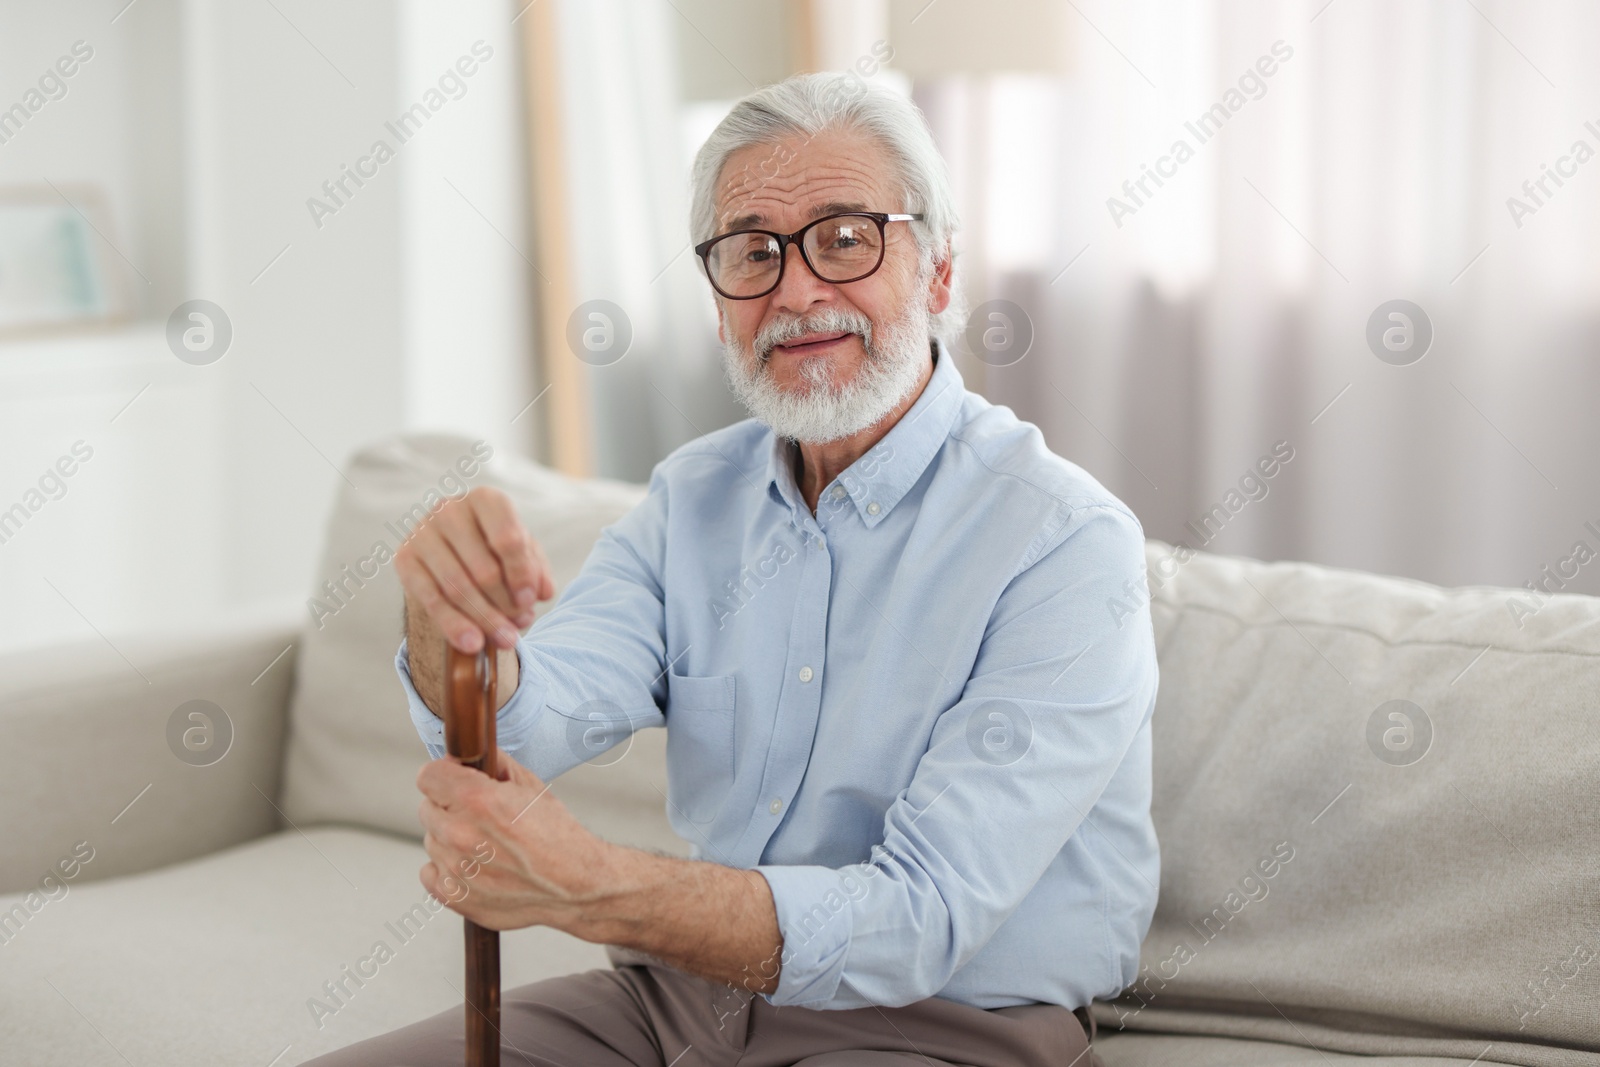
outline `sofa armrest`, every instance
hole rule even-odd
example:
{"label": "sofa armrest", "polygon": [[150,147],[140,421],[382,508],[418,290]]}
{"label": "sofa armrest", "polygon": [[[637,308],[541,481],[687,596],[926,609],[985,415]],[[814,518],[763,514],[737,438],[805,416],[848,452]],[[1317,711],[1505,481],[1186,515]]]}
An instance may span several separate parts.
{"label": "sofa armrest", "polygon": [[[0,893],[32,888],[83,840],[94,850],[74,880],[96,880],[157,867],[212,852],[280,828],[276,803],[296,649],[305,616],[282,603],[212,620],[202,629],[103,638],[0,655],[0,873]],[[202,766],[181,759],[183,730],[200,722],[180,714],[176,746],[168,741],[177,708],[196,699],[217,705],[216,740],[231,728],[231,740],[221,758]]]}

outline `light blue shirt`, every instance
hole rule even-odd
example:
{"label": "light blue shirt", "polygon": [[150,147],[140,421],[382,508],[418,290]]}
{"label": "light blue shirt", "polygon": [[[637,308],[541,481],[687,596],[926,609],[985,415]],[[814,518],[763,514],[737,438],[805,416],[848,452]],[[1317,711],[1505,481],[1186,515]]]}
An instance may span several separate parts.
{"label": "light blue shirt", "polygon": [[[934,995],[986,1009],[1038,1001],[1076,1008],[1133,982],[1159,884],[1159,850],[1151,818],[1151,724],[1158,670],[1144,582],[1143,532],[1132,512],[1082,469],[1049,451],[1037,428],[967,389],[953,361],[936,343],[934,374],[910,411],[824,491],[813,516],[793,476],[794,445],[751,418],[682,445],[653,469],[646,499],[603,532],[578,575],[519,643],[520,685],[496,718],[500,747],[546,781],[623,740],[629,728],[667,726],[668,818],[698,858],[759,871],[770,885],[784,942],[774,1004],[833,1009],[901,1005]],[[402,642],[396,661],[419,732],[434,757],[444,754],[442,723],[415,695]]]}

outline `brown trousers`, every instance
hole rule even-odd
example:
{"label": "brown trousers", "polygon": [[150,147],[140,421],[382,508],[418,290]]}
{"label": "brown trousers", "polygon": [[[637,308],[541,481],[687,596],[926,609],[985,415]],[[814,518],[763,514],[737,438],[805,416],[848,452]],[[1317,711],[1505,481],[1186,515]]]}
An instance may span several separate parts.
{"label": "brown trousers", "polygon": [[[501,1054],[504,1067],[644,1067],[891,1067],[896,1064],[974,1067],[1101,1067],[1082,1014],[1055,1005],[1035,1004],[985,1010],[934,997],[901,1007],[830,1010],[771,1006],[762,997],[659,965],[642,963],[622,950],[608,949],[614,969],[597,969],[522,986],[502,993]],[[464,1008],[456,1007],[414,1024],[309,1061],[307,1067],[455,1067],[464,1061]]]}

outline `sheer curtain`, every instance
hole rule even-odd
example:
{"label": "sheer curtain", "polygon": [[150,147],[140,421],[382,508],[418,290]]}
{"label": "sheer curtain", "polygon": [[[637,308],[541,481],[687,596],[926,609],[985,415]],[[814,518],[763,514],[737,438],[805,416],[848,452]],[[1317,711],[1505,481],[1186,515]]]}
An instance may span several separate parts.
{"label": "sheer curtain", "polygon": [[[914,90],[954,171],[965,231],[960,252],[972,301],[1009,300],[1032,322],[1034,342],[1021,360],[962,358],[969,384],[1039,425],[1054,449],[1088,468],[1135,509],[1150,535],[1229,553],[1314,560],[1454,584],[1523,584],[1585,542],[1600,552],[1600,159],[1600,82],[1593,59],[1600,12],[1580,0],[1535,5],[1456,0],[1399,5],[1359,0],[1289,4],[1077,0],[1071,77],[946,77],[920,81]],[[1421,307],[1433,331],[1421,360],[1381,359],[1367,341],[1368,322],[1380,305],[1401,298]],[[1567,584],[1570,591],[1600,592],[1600,562]]]}
{"label": "sheer curtain", "polygon": [[675,39],[677,15],[668,3],[633,0],[568,0],[555,8],[561,63],[562,139],[565,147],[573,298],[579,303],[606,299],[622,309],[633,336],[625,354],[614,363],[587,366],[596,474],[646,482],[653,464],[678,445],[745,416],[725,387],[710,298],[689,249],[687,216],[689,156],[685,146]]}

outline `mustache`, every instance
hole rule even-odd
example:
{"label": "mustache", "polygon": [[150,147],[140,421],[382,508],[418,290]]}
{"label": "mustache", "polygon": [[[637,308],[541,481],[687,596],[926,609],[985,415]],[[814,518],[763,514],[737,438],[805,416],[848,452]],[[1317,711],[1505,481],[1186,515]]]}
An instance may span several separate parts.
{"label": "mustache", "polygon": [[810,317],[786,317],[775,320],[761,329],[752,341],[751,347],[758,360],[764,362],[769,358],[772,348],[811,333],[829,333],[846,332],[860,335],[870,354],[872,341],[872,322],[865,315],[841,310],[833,310]]}

